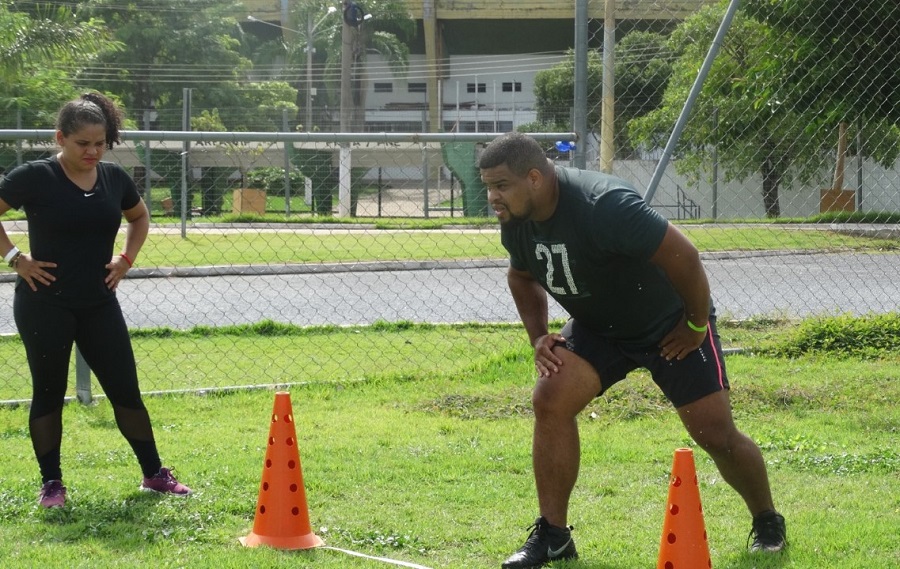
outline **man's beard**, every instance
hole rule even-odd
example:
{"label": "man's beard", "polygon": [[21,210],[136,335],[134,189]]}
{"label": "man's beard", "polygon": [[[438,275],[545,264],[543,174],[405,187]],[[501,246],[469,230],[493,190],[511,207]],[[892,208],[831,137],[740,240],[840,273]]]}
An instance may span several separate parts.
{"label": "man's beard", "polygon": [[507,206],[506,211],[509,218],[505,221],[500,221],[500,225],[508,227],[514,227],[522,224],[530,219],[533,213],[533,207],[529,204],[521,214],[514,214]]}
{"label": "man's beard", "polygon": [[500,221],[500,225],[505,228],[513,229],[523,224],[528,219],[523,217],[510,215],[506,221]]}

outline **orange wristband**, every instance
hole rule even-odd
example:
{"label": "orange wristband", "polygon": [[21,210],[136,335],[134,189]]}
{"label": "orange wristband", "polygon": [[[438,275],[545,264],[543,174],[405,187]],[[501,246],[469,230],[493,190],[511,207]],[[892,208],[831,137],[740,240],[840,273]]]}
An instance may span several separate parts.
{"label": "orange wristband", "polygon": [[133,267],[133,261],[123,252],[124,253],[120,253],[120,257],[121,257],[126,260],[126,261],[129,265],[129,267]]}

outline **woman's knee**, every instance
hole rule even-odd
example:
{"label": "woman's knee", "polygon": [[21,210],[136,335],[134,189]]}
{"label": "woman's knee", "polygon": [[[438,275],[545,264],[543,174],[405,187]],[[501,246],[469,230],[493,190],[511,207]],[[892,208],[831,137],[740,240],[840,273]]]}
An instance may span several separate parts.
{"label": "woman's knee", "polygon": [[65,396],[67,389],[67,384],[64,376],[62,380],[44,381],[34,381],[33,386],[32,397],[30,409],[30,416],[32,419],[47,415],[61,412],[65,402]]}

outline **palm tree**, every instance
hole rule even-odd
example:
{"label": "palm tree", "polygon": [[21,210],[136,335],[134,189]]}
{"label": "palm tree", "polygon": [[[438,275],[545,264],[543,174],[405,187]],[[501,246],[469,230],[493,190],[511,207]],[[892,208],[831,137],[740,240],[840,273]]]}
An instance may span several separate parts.
{"label": "palm tree", "polygon": [[[362,24],[354,27],[353,59],[352,66],[353,124],[360,128],[363,124],[367,81],[365,73],[366,53],[378,52],[396,74],[404,72],[408,64],[409,49],[404,41],[415,34],[415,21],[411,18],[403,1],[397,0],[368,0],[363,8],[361,2],[351,2],[368,16]],[[320,64],[324,61],[324,76],[312,83],[325,84],[326,90],[325,95],[315,98],[319,108],[326,103],[333,108],[340,106],[340,76],[342,49],[343,12],[349,2],[343,1],[334,14],[329,15],[329,6],[335,7],[335,0],[305,0],[292,11],[293,33],[285,36],[288,65],[299,65],[306,61],[308,44],[324,53],[316,59]]]}
{"label": "palm tree", "polygon": [[108,38],[104,26],[95,20],[77,21],[74,12],[66,6],[39,5],[30,12],[12,10],[12,1],[0,0],[0,79],[11,83],[30,66],[50,63],[61,60],[71,61],[88,59],[101,51],[116,46]]}
{"label": "palm tree", "polygon": [[15,112],[17,125],[41,128],[52,126],[56,111],[62,104],[78,95],[74,78],[82,64],[101,51],[116,48],[117,44],[109,41],[102,25],[92,20],[78,22],[72,11],[64,7],[40,6],[29,12],[12,9],[12,3],[7,0],[0,0],[0,109]]}

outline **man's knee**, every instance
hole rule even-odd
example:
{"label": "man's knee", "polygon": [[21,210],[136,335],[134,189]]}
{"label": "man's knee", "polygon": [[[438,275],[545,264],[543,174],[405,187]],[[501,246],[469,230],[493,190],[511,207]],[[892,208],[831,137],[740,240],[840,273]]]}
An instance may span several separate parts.
{"label": "man's knee", "polygon": [[532,394],[532,403],[534,412],[537,418],[549,417],[554,416],[564,418],[574,417],[598,395],[601,389],[600,380],[593,368],[583,360],[570,353],[564,357],[564,363],[559,370],[548,377],[539,378]]}
{"label": "man's knee", "polygon": [[532,405],[534,412],[537,417],[549,416],[560,412],[562,397],[559,390],[552,383],[551,378],[541,378],[538,381],[532,393]]}
{"label": "man's knee", "polygon": [[735,454],[737,449],[746,443],[754,444],[746,435],[737,429],[733,422],[728,423],[711,428],[698,430],[691,433],[693,440],[706,452],[716,458],[727,458]]}
{"label": "man's knee", "polygon": [[692,438],[703,450],[712,455],[727,454],[733,444],[734,437],[732,433],[723,431],[718,429],[710,429],[708,430],[702,430],[692,434]]}
{"label": "man's knee", "polygon": [[683,422],[694,441],[704,450],[712,455],[724,455],[730,452],[733,447],[739,444],[743,437],[735,425],[731,413],[727,392],[721,391],[709,395],[695,402],[679,408],[679,413]]}

